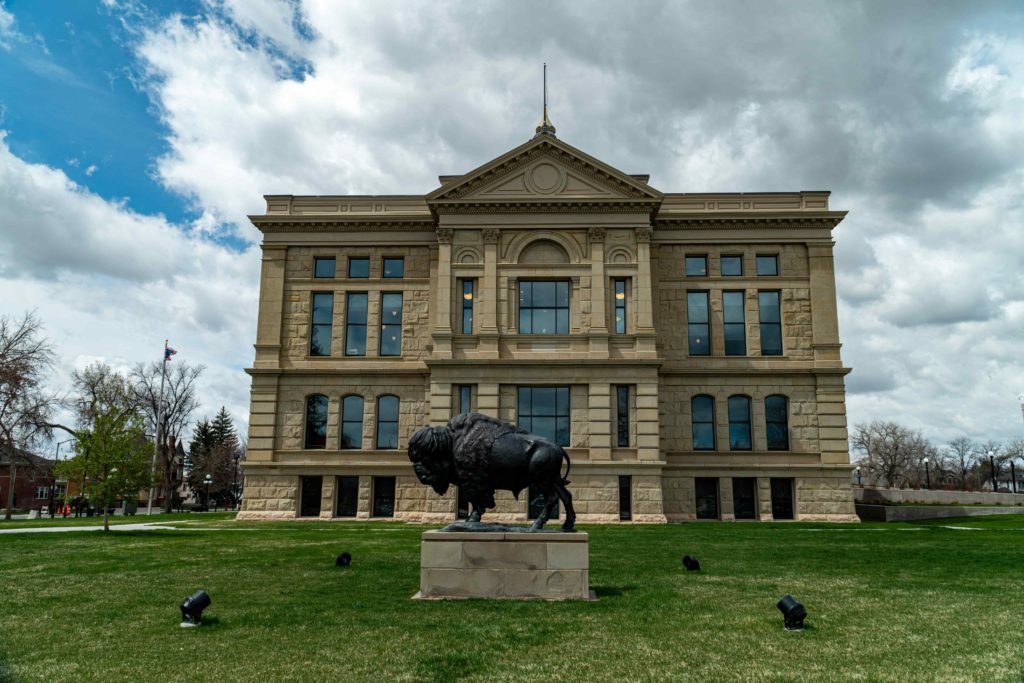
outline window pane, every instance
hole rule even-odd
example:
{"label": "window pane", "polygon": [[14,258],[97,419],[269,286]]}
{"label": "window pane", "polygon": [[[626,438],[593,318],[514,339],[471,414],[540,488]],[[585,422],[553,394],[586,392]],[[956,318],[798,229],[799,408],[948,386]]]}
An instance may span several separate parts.
{"label": "window pane", "polygon": [[779,356],[783,354],[781,329],[779,324],[761,324],[761,353],[765,356]]}
{"label": "window pane", "polygon": [[709,325],[704,324],[690,324],[688,328],[689,355],[710,355]]}
{"label": "window pane", "polygon": [[733,396],[728,398],[728,418],[730,422],[749,422],[749,399],[744,396]]}
{"label": "window pane", "polygon": [[382,322],[385,324],[394,324],[402,322],[402,315],[403,293],[384,293],[382,296]]}
{"label": "window pane", "polygon": [[532,307],[532,281],[519,282],[520,296],[520,307]]}
{"label": "window pane", "polygon": [[569,303],[569,282],[562,281],[557,283],[557,294],[556,305],[559,307],[568,307]]}
{"label": "window pane", "polygon": [[472,411],[471,403],[472,393],[472,387],[468,385],[460,385],[459,400],[459,413],[468,413]]}
{"label": "window pane", "polygon": [[532,309],[527,309],[521,308],[519,316],[519,332],[523,334],[533,334],[532,317]]}
{"label": "window pane", "polygon": [[614,332],[617,334],[626,334],[626,283],[624,279],[616,279],[614,282]]}
{"label": "window pane", "polygon": [[310,356],[329,356],[331,353],[331,347],[332,327],[329,325],[313,325],[311,333]]}
{"label": "window pane", "polygon": [[402,278],[404,275],[404,258],[383,258],[383,278]]}
{"label": "window pane", "polygon": [[706,256],[685,256],[685,274],[688,276],[707,276],[707,260]]}
{"label": "window pane", "polygon": [[756,274],[759,276],[778,276],[778,259],[777,255],[758,255],[756,258]]}
{"label": "window pane", "polygon": [[388,421],[397,422],[399,413],[399,399],[394,396],[382,396],[378,402],[378,420],[383,421]]}
{"label": "window pane", "polygon": [[346,355],[351,356],[361,356],[365,355],[366,343],[366,329],[365,325],[350,325],[347,327],[346,342]]}
{"label": "window pane", "polygon": [[331,278],[335,277],[336,262],[334,258],[316,258],[314,265],[314,277],[319,278]]}
{"label": "window pane", "polygon": [[557,312],[555,334],[568,334],[569,330],[568,317],[568,309],[564,308],[560,308],[555,311]]}
{"label": "window pane", "polygon": [[533,285],[532,300],[530,305],[534,307],[554,307],[556,303],[556,282],[535,282]]}
{"label": "window pane", "polygon": [[766,420],[770,422],[787,422],[787,402],[784,396],[770,396],[765,399],[765,408]]}
{"label": "window pane", "polygon": [[735,519],[756,519],[756,478],[732,478],[733,488],[734,512]]}
{"label": "window pane", "polygon": [[744,292],[737,292],[729,291],[723,293],[723,304],[724,322],[729,323],[744,323]]}
{"label": "window pane", "polygon": [[571,426],[569,404],[569,387],[520,387],[518,391],[518,425],[530,432],[549,439],[559,445],[565,446],[569,445]]}
{"label": "window pane", "polygon": [[732,255],[728,256],[722,256],[720,261],[721,275],[724,276],[742,276],[742,256],[736,255]]}
{"label": "window pane", "polygon": [[377,517],[392,517],[394,513],[395,489],[396,477],[373,477],[373,497],[372,516]]}
{"label": "window pane", "polygon": [[687,292],[687,318],[689,323],[705,323],[709,322],[708,311],[708,292]]}
{"label": "window pane", "polygon": [[749,424],[734,424],[730,423],[730,450],[751,450],[751,445]]}
{"label": "window pane", "polygon": [[366,324],[367,320],[368,296],[366,293],[349,293],[347,296],[347,323]]}
{"label": "window pane", "polygon": [[557,414],[561,416],[568,416],[570,407],[569,402],[569,391],[568,387],[558,387],[556,390],[556,406]]}
{"label": "window pane", "polygon": [[620,520],[631,520],[631,476],[625,475],[619,475],[619,516]]}
{"label": "window pane", "polygon": [[359,480],[359,476],[343,476],[337,478],[337,516],[342,517],[355,517],[357,513]]}
{"label": "window pane", "polygon": [[349,422],[347,421],[342,423],[342,439],[341,448],[348,448],[357,449],[361,448],[362,434],[362,426],[361,422]]}
{"label": "window pane", "polygon": [[[532,392],[532,388],[528,387],[520,387],[518,390],[518,400],[517,413],[520,419],[532,415],[531,407]],[[521,424],[521,426],[526,426]]]}
{"label": "window pane", "polygon": [[768,450],[788,450],[788,430],[784,424],[770,422],[766,423],[767,445]]}
{"label": "window pane", "polygon": [[780,311],[780,293],[776,291],[764,291],[758,293],[759,303],[759,321],[763,323],[777,323],[781,322]]}
{"label": "window pane", "polygon": [[718,519],[718,478],[695,478],[696,515],[698,519]]}
{"label": "window pane", "polygon": [[347,421],[362,422],[363,416],[363,407],[364,403],[362,397],[358,396],[348,396],[343,399],[343,420]]}
{"label": "window pane", "polygon": [[331,324],[333,316],[333,305],[334,295],[331,293],[314,293],[312,301],[312,324]]}
{"label": "window pane", "polygon": [[765,399],[765,409],[767,444],[768,450],[789,450],[788,423],[788,410],[787,401],[784,396],[770,396]]}
{"label": "window pane", "polygon": [[401,293],[383,293],[381,303],[381,319],[380,356],[397,356],[401,354],[402,327],[402,302],[403,298]]}
{"label": "window pane", "polygon": [[349,258],[349,267],[348,278],[369,278],[369,258]]}
{"label": "window pane", "polygon": [[556,330],[556,322],[555,309],[549,308],[540,308],[538,309],[533,309],[533,333],[538,334],[555,334]]}
{"label": "window pane", "polygon": [[556,390],[552,387],[538,387],[533,389],[532,396],[532,414],[535,416],[552,416],[556,415]]}
{"label": "window pane", "polygon": [[705,423],[703,424],[693,424],[693,448],[696,450],[715,450],[714,428],[712,424]]}
{"label": "window pane", "polygon": [[463,310],[462,329],[462,334],[472,334],[473,328],[474,283],[472,280],[463,280],[462,292],[463,300],[462,306]]}
{"label": "window pane", "polygon": [[620,447],[629,447],[629,389],[625,386],[620,386],[616,388],[616,407],[617,429],[617,445]]}
{"label": "window pane", "polygon": [[558,443],[558,438],[556,430],[556,417],[536,417],[532,417],[533,433],[548,439],[554,443]]}
{"label": "window pane", "polygon": [[709,423],[713,422],[713,398],[706,396],[697,396],[691,401],[693,419],[697,422],[705,422]]}
{"label": "window pane", "polygon": [[378,422],[377,439],[376,447],[379,449],[394,449],[398,447],[397,427],[397,423],[391,422]]}
{"label": "window pane", "polygon": [[328,400],[326,396],[320,395],[312,395],[307,398],[306,411],[305,448],[310,449],[326,447],[326,433]]}

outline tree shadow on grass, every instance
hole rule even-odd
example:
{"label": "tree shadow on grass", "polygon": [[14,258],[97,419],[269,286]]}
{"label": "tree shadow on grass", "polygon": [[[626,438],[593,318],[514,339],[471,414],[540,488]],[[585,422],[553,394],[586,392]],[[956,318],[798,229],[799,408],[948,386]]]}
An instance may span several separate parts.
{"label": "tree shadow on grass", "polygon": [[2,651],[0,651],[0,683],[15,683],[15,678],[8,664],[8,660]]}
{"label": "tree shadow on grass", "polygon": [[638,586],[631,584],[623,584],[621,585],[612,585],[596,586],[592,587],[595,594],[598,598],[609,597],[616,597],[621,596],[630,591],[635,590]]}

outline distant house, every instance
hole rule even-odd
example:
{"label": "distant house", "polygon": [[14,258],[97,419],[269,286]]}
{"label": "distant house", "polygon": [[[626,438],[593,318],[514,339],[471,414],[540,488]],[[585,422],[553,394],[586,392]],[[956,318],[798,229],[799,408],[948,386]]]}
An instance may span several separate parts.
{"label": "distant house", "polygon": [[0,508],[7,509],[12,483],[12,458],[14,467],[14,495],[11,507],[15,510],[39,509],[48,506],[50,502],[51,488],[55,485],[54,476],[54,461],[19,449],[14,452],[13,459],[9,453],[0,453]]}

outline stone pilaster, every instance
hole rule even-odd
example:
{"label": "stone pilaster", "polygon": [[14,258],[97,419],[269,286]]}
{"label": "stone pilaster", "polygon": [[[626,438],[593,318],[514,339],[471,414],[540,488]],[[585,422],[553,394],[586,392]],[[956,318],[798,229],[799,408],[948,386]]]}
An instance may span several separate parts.
{"label": "stone pilaster", "polygon": [[452,313],[451,309],[453,293],[451,267],[453,230],[449,228],[438,228],[436,232],[438,243],[437,286],[437,311],[434,323],[433,339],[434,345],[433,355],[438,358],[452,358],[452,330],[451,325]]}
{"label": "stone pilaster", "polygon": [[612,435],[611,400],[611,385],[604,383],[590,383],[589,388],[589,418],[590,442],[589,459],[594,460],[611,460]]}
{"label": "stone pilaster", "polygon": [[634,296],[637,314],[636,344],[637,356],[643,358],[652,358],[656,356],[655,343],[655,331],[653,323],[652,281],[651,264],[650,241],[654,231],[650,227],[636,228],[637,252],[637,281],[634,290]]}
{"label": "stone pilaster", "polygon": [[589,228],[588,235],[590,246],[591,272],[591,314],[589,338],[589,355],[593,358],[607,358],[609,354],[608,347],[607,303],[604,244],[605,240],[605,228]]}
{"label": "stone pilaster", "polygon": [[482,236],[484,244],[484,272],[481,290],[482,296],[480,303],[481,309],[481,321],[479,335],[480,343],[479,350],[482,357],[498,358],[498,331],[497,320],[498,284],[497,273],[498,245],[500,238],[500,230],[489,228],[482,231]]}
{"label": "stone pilaster", "polygon": [[833,367],[841,366],[833,253],[831,244],[808,244],[808,252],[814,356],[816,363]]}
{"label": "stone pilaster", "polygon": [[283,246],[264,246],[262,259],[257,336],[255,348],[254,368],[279,368],[282,339],[282,320],[284,304],[284,289],[287,248]]}

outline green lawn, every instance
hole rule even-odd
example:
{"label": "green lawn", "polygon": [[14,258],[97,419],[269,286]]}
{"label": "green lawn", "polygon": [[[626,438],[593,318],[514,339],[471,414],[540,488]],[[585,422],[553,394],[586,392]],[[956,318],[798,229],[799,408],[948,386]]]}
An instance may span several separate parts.
{"label": "green lawn", "polygon": [[[172,513],[168,514],[158,513],[151,515],[139,514],[131,516],[110,516],[110,525],[150,523],[155,522],[209,520],[226,520],[234,518],[235,512],[211,512],[207,513]],[[7,529],[43,527],[80,526],[103,526],[103,516],[81,517],[72,516],[67,518],[59,517],[52,519],[47,518],[26,520],[20,519],[4,520],[0,517],[0,531]]]}
{"label": "green lawn", "polygon": [[[0,591],[4,626],[0,630],[0,681],[592,681],[717,680],[1024,681],[1024,607],[1021,602],[1024,516],[962,519],[910,525],[724,524],[582,527],[591,533],[591,583],[600,598],[597,602],[473,601],[411,601],[418,587],[420,526],[391,523],[240,523],[192,516],[185,530],[0,535]],[[178,629],[180,601],[200,587],[214,599],[202,629]],[[787,591],[807,605],[809,629],[785,633],[775,602]],[[689,552],[702,561],[701,573],[683,572],[679,559]],[[353,566],[336,570],[333,558],[344,549],[353,554]]]}

